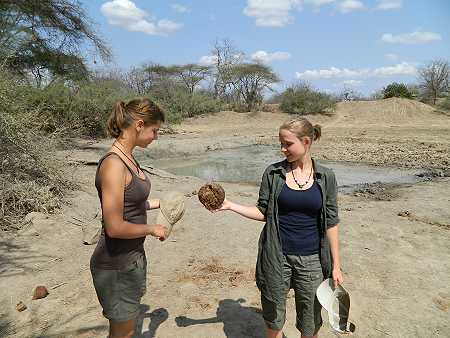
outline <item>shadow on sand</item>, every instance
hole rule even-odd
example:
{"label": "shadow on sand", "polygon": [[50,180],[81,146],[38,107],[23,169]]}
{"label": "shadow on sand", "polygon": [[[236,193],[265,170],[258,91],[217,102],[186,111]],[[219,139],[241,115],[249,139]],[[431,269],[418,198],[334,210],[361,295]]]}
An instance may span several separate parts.
{"label": "shadow on sand", "polygon": [[236,300],[230,299],[225,299],[220,301],[216,312],[216,317],[200,319],[194,319],[183,316],[179,316],[174,319],[179,327],[185,327],[189,326],[223,322],[224,326],[223,329],[227,338],[243,338],[247,337],[257,338],[261,338],[265,337],[265,325],[261,315],[259,308],[242,306],[241,304],[246,302],[244,299],[240,298]]}
{"label": "shadow on sand", "polygon": [[[163,308],[159,308],[152,311],[153,312],[147,313],[150,308],[147,304],[140,304],[140,314],[137,319],[136,323],[136,327],[135,334],[133,338],[151,338],[156,337],[156,332],[158,328],[163,322],[167,320],[169,315],[167,310]],[[150,322],[147,327],[143,327],[145,318],[150,318]]]}
{"label": "shadow on sand", "polygon": [[55,258],[53,257],[44,255],[19,241],[14,241],[13,237],[7,237],[0,239],[0,278],[9,277],[34,272],[40,264],[45,264]]}

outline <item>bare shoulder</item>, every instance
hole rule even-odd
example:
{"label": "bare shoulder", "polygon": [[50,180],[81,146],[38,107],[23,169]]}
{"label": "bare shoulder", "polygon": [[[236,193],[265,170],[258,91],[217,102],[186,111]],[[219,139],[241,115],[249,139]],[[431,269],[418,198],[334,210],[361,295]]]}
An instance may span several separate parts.
{"label": "bare shoulder", "polygon": [[115,155],[110,155],[103,160],[100,167],[99,174],[102,184],[112,184],[116,183],[123,184],[123,177],[126,171],[125,166],[122,161],[119,157],[119,155],[113,154]]}

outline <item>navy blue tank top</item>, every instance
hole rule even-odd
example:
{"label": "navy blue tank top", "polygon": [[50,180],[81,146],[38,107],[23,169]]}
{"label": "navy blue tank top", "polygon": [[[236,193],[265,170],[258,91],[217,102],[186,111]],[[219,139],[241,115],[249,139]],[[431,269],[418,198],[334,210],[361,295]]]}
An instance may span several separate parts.
{"label": "navy blue tank top", "polygon": [[322,197],[318,184],[314,181],[313,185],[308,190],[295,190],[290,188],[285,184],[278,198],[278,211],[279,225],[283,254],[307,256],[319,253],[320,244],[320,240],[318,222],[318,218],[322,205]]}

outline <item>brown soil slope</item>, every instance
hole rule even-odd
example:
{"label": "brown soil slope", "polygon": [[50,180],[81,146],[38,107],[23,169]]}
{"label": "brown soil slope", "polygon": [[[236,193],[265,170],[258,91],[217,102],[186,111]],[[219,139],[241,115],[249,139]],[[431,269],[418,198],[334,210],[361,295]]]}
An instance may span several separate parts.
{"label": "brown soil slope", "polygon": [[337,105],[336,118],[335,124],[341,126],[365,126],[369,125],[386,126],[392,125],[405,126],[416,126],[420,125],[435,126],[442,126],[443,121],[448,127],[450,121],[447,116],[437,111],[431,106],[417,101],[401,98],[392,98],[384,100],[368,101],[342,102]]}
{"label": "brown soil slope", "polygon": [[[431,106],[412,100],[398,98],[384,99],[386,100],[344,102],[338,103],[335,113],[331,116],[319,115],[305,115],[311,122],[321,124],[323,128],[322,139],[314,145],[314,153],[317,158],[338,161],[365,163],[374,165],[397,166],[430,169],[448,169],[450,154],[450,117],[436,110]],[[188,119],[175,128],[176,135],[171,135],[168,142],[158,142],[157,150],[166,153],[168,143],[172,149],[184,154],[201,152],[252,144],[278,144],[278,127],[291,116],[277,111],[273,112],[240,113],[224,111],[216,114]]]}

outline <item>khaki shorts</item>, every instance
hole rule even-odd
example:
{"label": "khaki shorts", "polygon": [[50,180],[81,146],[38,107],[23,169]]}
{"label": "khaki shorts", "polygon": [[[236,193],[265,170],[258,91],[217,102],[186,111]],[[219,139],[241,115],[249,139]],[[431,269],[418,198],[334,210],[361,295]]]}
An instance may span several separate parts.
{"label": "khaki shorts", "polygon": [[283,276],[285,292],[284,298],[273,302],[261,295],[261,300],[263,312],[263,317],[267,325],[270,329],[280,331],[284,326],[286,315],[286,299],[290,288],[293,288],[295,293],[296,315],[296,327],[304,336],[312,336],[316,334],[322,325],[321,310],[321,306],[316,297],[316,291],[318,287],[323,280],[322,268],[320,263],[319,254],[307,256],[284,255],[283,270]]}
{"label": "khaki shorts", "polygon": [[120,322],[135,319],[139,313],[140,301],[146,290],[146,272],[147,262],[144,254],[135,261],[129,264],[125,268],[118,270],[108,270],[91,267],[91,272],[94,285],[98,299],[103,309],[103,314],[107,319]]}

